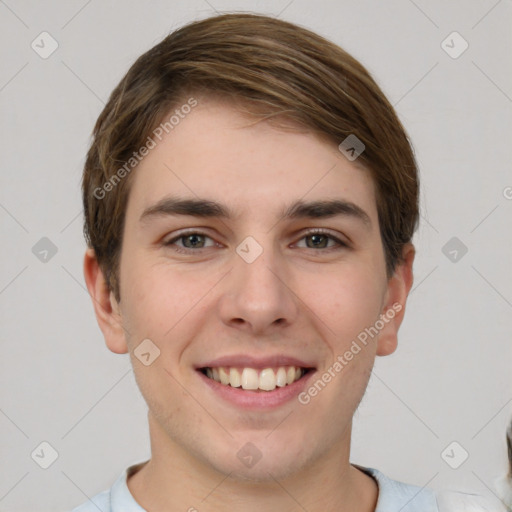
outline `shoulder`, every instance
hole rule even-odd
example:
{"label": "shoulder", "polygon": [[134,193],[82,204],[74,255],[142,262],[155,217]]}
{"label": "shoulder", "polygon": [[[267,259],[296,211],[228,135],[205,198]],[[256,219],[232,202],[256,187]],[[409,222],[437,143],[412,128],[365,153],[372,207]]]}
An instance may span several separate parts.
{"label": "shoulder", "polygon": [[143,508],[135,501],[129,490],[127,483],[127,478],[136,472],[149,461],[145,461],[130,466],[124,470],[113,484],[111,488],[100,493],[85,503],[74,509],[70,512],[145,512]]}
{"label": "shoulder", "polygon": [[440,491],[436,494],[439,510],[439,512],[506,512],[506,508],[500,505],[497,500],[492,502],[480,495],[453,491]]}
{"label": "shoulder", "polygon": [[392,512],[396,511],[405,512],[439,512],[434,491],[428,488],[424,488],[391,479],[375,468],[368,468],[355,465],[359,469],[370,475],[376,480],[379,490],[377,505],[375,512]]}
{"label": "shoulder", "polygon": [[105,491],[97,495],[87,502],[73,509],[71,512],[98,512],[99,509],[103,512],[111,512],[110,503],[110,491]]}
{"label": "shoulder", "polygon": [[379,488],[379,496],[375,512],[494,512],[506,512],[506,508],[497,508],[497,503],[491,503],[481,495],[452,491],[438,491],[425,487],[420,487],[391,479],[378,470],[354,465],[371,476],[376,480]]}

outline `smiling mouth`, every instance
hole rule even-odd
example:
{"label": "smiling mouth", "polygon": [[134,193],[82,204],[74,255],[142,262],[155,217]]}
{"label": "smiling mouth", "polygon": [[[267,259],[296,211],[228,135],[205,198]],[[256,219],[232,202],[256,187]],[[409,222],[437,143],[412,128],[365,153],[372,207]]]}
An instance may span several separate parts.
{"label": "smiling mouth", "polygon": [[276,389],[290,385],[304,377],[312,369],[293,366],[282,366],[275,368],[270,368],[258,369],[246,367],[242,368],[230,367],[207,367],[199,369],[205,376],[223,385],[245,390],[260,391],[272,391]]}

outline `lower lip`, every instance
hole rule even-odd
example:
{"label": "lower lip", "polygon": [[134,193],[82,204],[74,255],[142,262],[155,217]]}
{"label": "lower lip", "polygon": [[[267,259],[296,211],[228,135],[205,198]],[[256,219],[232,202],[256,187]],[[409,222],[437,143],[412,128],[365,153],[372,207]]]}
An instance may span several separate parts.
{"label": "lower lip", "polygon": [[297,397],[306,387],[308,380],[317,372],[310,370],[306,375],[289,385],[282,387],[277,387],[272,391],[243,390],[241,387],[237,388],[222,384],[214,380],[209,378],[200,371],[197,371],[200,377],[210,388],[214,393],[224,400],[241,408],[246,409],[267,409],[276,408]]}

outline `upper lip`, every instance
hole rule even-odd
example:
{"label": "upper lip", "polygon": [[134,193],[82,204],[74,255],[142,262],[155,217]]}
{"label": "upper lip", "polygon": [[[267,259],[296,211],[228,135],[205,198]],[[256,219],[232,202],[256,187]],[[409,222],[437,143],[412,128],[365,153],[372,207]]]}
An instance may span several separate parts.
{"label": "upper lip", "polygon": [[237,355],[223,356],[196,365],[196,369],[204,368],[231,367],[235,367],[261,369],[285,366],[292,366],[304,368],[314,368],[315,365],[303,360],[285,355],[278,354],[265,357],[257,357],[244,354]]}

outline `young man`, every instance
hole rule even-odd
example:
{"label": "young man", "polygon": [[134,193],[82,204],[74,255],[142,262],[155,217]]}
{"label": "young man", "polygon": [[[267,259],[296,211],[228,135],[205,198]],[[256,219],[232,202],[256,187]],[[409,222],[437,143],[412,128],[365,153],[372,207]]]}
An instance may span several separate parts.
{"label": "young man", "polygon": [[98,120],[84,170],[83,189],[87,251],[83,270],[100,328],[111,352],[130,354],[137,382],[147,403],[152,459],[126,469],[112,487],[75,511],[242,511],[438,512],[435,492],[390,480],[377,470],[349,463],[352,417],[364,394],[375,357],[393,353],[413,278],[414,246],[410,243],[418,221],[418,186],[416,165],[408,139],[391,105],[363,67],[339,47],[302,28],[272,18],[243,14],[219,16],[184,26],[138,59],[116,89]]}

